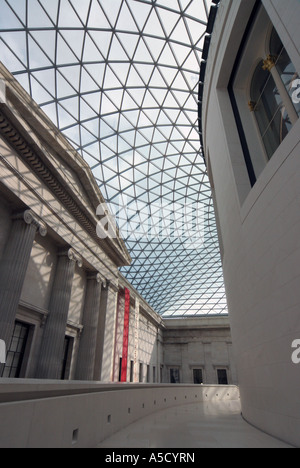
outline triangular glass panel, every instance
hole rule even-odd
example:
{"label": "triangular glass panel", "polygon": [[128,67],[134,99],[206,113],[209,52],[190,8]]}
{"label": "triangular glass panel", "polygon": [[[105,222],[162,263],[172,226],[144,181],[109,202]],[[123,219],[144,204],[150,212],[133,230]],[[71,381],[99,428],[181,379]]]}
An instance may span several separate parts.
{"label": "triangular glass panel", "polygon": [[31,37],[29,35],[28,39],[29,61],[29,66],[34,69],[34,68],[51,67],[52,64],[45,54]]}
{"label": "triangular glass panel", "polygon": [[57,40],[57,56],[56,61],[57,65],[61,65],[68,64],[77,63],[78,61],[76,57],[70,48],[60,34],[59,33]]}
{"label": "triangular glass panel", "polygon": [[55,103],[51,103],[53,104],[49,104],[42,107],[43,110],[50,119],[54,124],[54,125],[58,126],[57,118],[56,105]]}
{"label": "triangular glass panel", "polygon": [[[92,1],[88,19],[88,25],[87,23],[88,28],[92,28],[101,29],[111,30],[111,26],[108,21],[105,15],[98,2],[99,1]],[[110,3],[111,5],[111,0]]]}
{"label": "triangular glass panel", "polygon": [[18,81],[28,94],[29,92],[30,94],[29,79],[29,75],[26,73],[16,76]]}
{"label": "triangular glass panel", "polygon": [[53,101],[54,97],[49,94],[48,89],[43,86],[35,79],[33,75],[31,75],[31,85],[32,93],[35,98],[36,102],[40,105],[40,104],[48,102]]}
{"label": "triangular glass panel", "polygon": [[[118,78],[118,79],[124,87],[125,85],[126,87],[127,83],[130,67],[130,63],[124,62],[122,63],[110,63],[110,67]],[[106,79],[106,87],[110,89],[111,87],[107,81]]]}
{"label": "triangular glass panel", "polygon": [[164,49],[164,50],[161,56],[160,55],[159,63],[165,64],[163,65],[175,68],[177,71],[178,69],[178,65],[175,58],[174,54],[170,45],[168,44]]}
{"label": "triangular glass panel", "polygon": [[97,112],[90,106],[89,106],[87,102],[86,103],[82,97],[80,100],[80,119],[83,120],[94,119],[97,114]]}
{"label": "triangular glass panel", "polygon": [[83,127],[89,131],[94,137],[94,138],[98,139],[99,137],[99,118],[97,117],[94,119],[92,119],[83,123],[82,126]]}
{"label": "triangular glass panel", "polygon": [[147,85],[148,85],[151,79],[152,74],[154,70],[154,69],[153,65],[147,64],[136,64],[135,67],[137,71],[143,80],[144,84]]}
{"label": "triangular glass panel", "polygon": [[[19,20],[13,10],[4,2],[2,2],[1,6],[0,25],[0,29],[10,29],[21,28],[22,26]],[[19,15],[20,19],[24,21],[25,23],[25,17],[24,12],[20,12],[15,10],[18,15]]]}
{"label": "triangular glass panel", "polygon": [[147,35],[151,35],[151,36],[155,35],[157,37],[162,38],[166,37],[160,21],[157,15],[156,9],[153,9],[151,14],[144,29],[144,34]]}
{"label": "triangular glass panel", "polygon": [[[50,0],[39,0],[39,4],[40,2],[55,25],[57,23],[58,9],[58,0],[51,0],[51,2],[48,1]],[[14,0],[17,1],[20,3],[19,0]]]}
{"label": "triangular glass panel", "polygon": [[[139,32],[138,28],[128,7],[126,2],[123,1],[121,11],[116,25],[116,29],[120,31],[124,31]],[[109,8],[111,8],[111,0],[110,0],[110,4]],[[117,9],[113,11],[117,12]],[[118,0],[113,0],[114,1],[120,1]]]}
{"label": "triangular glass panel", "polygon": [[159,15],[164,28],[166,32],[166,36],[169,37],[180,19],[179,15],[173,12],[161,8],[160,10],[159,8],[158,15]]}
{"label": "triangular glass panel", "polygon": [[76,92],[76,87],[75,90],[61,74],[58,70],[56,75],[57,85],[57,97],[58,99],[62,98],[66,98],[68,96],[74,96]]}
{"label": "triangular glass panel", "polygon": [[100,111],[100,107],[101,97],[102,96],[101,92],[94,92],[96,93],[92,93],[86,94],[82,97],[94,111],[95,111],[98,115]]}
{"label": "triangular glass panel", "polygon": [[86,24],[87,16],[90,4],[88,3],[90,2],[85,2],[81,0],[69,0],[75,9],[77,13],[77,14],[83,23],[84,24]]}
{"label": "triangular glass panel", "polygon": [[62,128],[68,127],[75,124],[76,122],[76,120],[72,117],[73,116],[69,113],[58,104],[57,109],[58,107],[58,125]]}
{"label": "triangular glass panel", "polygon": [[105,115],[109,115],[118,112],[118,110],[114,103],[104,94],[102,96],[101,103],[101,107],[100,114],[104,116]]}
{"label": "triangular glass panel", "polygon": [[82,146],[86,146],[92,144],[90,143],[94,143],[97,138],[92,134],[83,126],[81,126],[81,142]]}
{"label": "triangular glass panel", "polygon": [[55,58],[55,50],[54,43],[55,45],[56,32],[47,30],[48,31],[31,31],[31,35],[39,46],[42,49],[52,62],[54,62]]}
{"label": "triangular glass panel", "polygon": [[43,8],[41,7],[40,3],[36,0],[31,0],[30,3],[30,8],[28,8],[28,28],[41,28],[45,27],[46,28],[53,27],[53,24]]}
{"label": "triangular glass panel", "polygon": [[153,67],[153,59],[146,45],[145,44],[144,40],[140,40],[139,43],[138,47],[135,54],[134,58],[136,62],[145,62],[150,63]]}
{"label": "triangular glass panel", "polygon": [[87,72],[84,67],[83,67],[81,71],[81,75],[80,92],[83,93],[89,93],[95,90],[99,90],[99,86],[91,76]]}
{"label": "triangular glass panel", "polygon": [[109,60],[112,61],[123,61],[127,62],[129,60],[124,49],[120,43],[118,37],[114,35],[111,45],[109,55]]}
{"label": "triangular glass panel", "polygon": [[89,30],[89,35],[97,47],[100,51],[102,55],[104,60],[106,60],[107,59],[110,46],[112,37],[112,35],[111,31],[97,31],[91,30],[90,32]]}
{"label": "triangular glass panel", "polygon": [[70,115],[74,116],[75,120],[78,120],[79,118],[79,98],[77,97],[72,97],[74,98],[66,99],[65,99],[60,103],[62,107],[64,107],[70,114]]}
{"label": "triangular glass panel", "polygon": [[77,28],[82,27],[82,24],[79,19],[73,8],[69,2],[68,0],[60,0],[60,4],[58,26],[62,28],[68,27]]}
{"label": "triangular glass panel", "polygon": [[84,67],[90,75],[95,81],[98,84],[99,88],[102,88],[105,69],[105,64],[103,63],[99,63],[97,64],[86,64]]}
{"label": "triangular glass panel", "polygon": [[118,33],[117,36],[122,45],[131,60],[133,58],[137,47],[138,41],[140,40],[140,36],[132,34],[120,33]]}
{"label": "triangular glass panel", "polygon": [[64,130],[64,132],[63,132],[65,136],[73,145],[77,145],[80,144],[80,129],[79,125],[74,125],[69,128]]}
{"label": "triangular glass panel", "polygon": [[111,66],[107,66],[105,70],[105,77],[104,81],[103,86],[104,89],[109,90],[120,89],[120,88],[122,85],[121,81],[118,79],[118,75],[109,67]]}
{"label": "triangular glass panel", "polygon": [[74,94],[74,90],[78,90],[79,88],[79,84],[81,69],[80,65],[75,64],[77,65],[64,67],[59,68],[59,74],[62,75],[73,89]]}
{"label": "triangular glass panel", "polygon": [[79,60],[81,60],[82,54],[83,43],[85,35],[84,31],[82,30],[62,30],[61,33],[63,37],[66,41],[67,43]]}
{"label": "triangular glass panel", "polygon": [[26,33],[17,31],[13,34],[9,33],[1,32],[1,38],[3,42],[7,44],[15,56],[19,61],[25,65],[27,62],[27,50],[26,43],[27,45],[26,37]]}
{"label": "triangular glass panel", "polygon": [[86,35],[85,38],[83,56],[83,61],[86,62],[93,62],[95,63],[103,60],[101,53],[89,35]]}
{"label": "triangular glass panel", "polygon": [[102,1],[101,4],[102,7],[109,20],[113,27],[115,25],[120,9],[123,0],[109,0],[109,2],[106,1]]}
{"label": "triangular glass panel", "polygon": [[144,40],[147,45],[151,51],[151,55],[153,56],[155,62],[157,62],[166,44],[165,40],[159,39],[160,38],[149,37],[145,37]]}
{"label": "triangular glass panel", "polygon": [[52,69],[48,69],[50,70],[45,70],[34,72],[32,75],[41,86],[45,87],[48,92],[54,97],[55,97],[56,90],[55,71]]}

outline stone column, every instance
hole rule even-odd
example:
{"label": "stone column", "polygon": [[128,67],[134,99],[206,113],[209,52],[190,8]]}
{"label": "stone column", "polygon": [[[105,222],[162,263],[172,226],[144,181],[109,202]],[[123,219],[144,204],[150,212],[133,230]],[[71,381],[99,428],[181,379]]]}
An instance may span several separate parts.
{"label": "stone column", "polygon": [[5,248],[3,256],[0,262],[0,339],[4,340],[7,347],[9,346],[15,323],[16,315],[29,262],[34,241],[37,231],[44,237],[47,233],[47,229],[45,224],[39,220],[31,210],[27,210],[22,213],[13,216],[13,220],[11,232]]}
{"label": "stone column", "polygon": [[98,381],[109,382],[113,382],[114,351],[115,339],[115,330],[118,289],[114,286],[112,282],[108,281],[102,287],[99,324],[98,327],[98,333],[96,357],[95,365],[94,380]]}
{"label": "stone column", "polygon": [[92,381],[94,378],[94,372],[96,352],[98,329],[100,310],[101,286],[102,286],[100,273],[92,273],[87,275],[87,284],[83,316],[83,332],[80,341],[77,361],[76,376],[76,380]]}
{"label": "stone column", "polygon": [[42,379],[61,379],[61,374],[64,344],[70,302],[72,289],[72,285],[76,262],[81,268],[82,264],[82,258],[72,249],[64,249],[59,252],[55,278],[52,290],[49,308],[49,314],[46,321],[36,373],[36,377]]}

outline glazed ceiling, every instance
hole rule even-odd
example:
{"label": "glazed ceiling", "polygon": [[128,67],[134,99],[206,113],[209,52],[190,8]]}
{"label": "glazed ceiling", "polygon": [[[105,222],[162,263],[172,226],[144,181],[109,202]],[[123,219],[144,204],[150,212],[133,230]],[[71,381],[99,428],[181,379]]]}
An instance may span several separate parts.
{"label": "glazed ceiling", "polygon": [[132,266],[121,269],[124,275],[157,312],[165,316],[188,316],[227,313],[227,308],[214,212],[210,187],[200,148],[198,129],[198,92],[199,74],[204,37],[211,1],[202,0],[0,0],[0,59],[88,162],[103,194],[116,218],[123,237],[133,259]]}

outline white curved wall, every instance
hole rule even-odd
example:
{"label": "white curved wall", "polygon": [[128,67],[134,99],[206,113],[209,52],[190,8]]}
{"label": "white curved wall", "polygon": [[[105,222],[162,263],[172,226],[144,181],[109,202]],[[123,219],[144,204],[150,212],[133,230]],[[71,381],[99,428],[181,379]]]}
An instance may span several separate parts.
{"label": "white curved wall", "polygon": [[155,385],[131,385],[125,384],[105,385],[96,383],[25,380],[6,380],[2,381],[0,389],[0,448],[95,448],[104,440],[134,422],[151,414],[167,408],[193,403],[239,400],[239,392],[237,387],[231,386]]}
{"label": "white curved wall", "polygon": [[[248,421],[269,433],[292,444],[300,446],[300,366],[292,363],[292,342],[300,337],[300,161],[300,120],[294,127],[264,170],[253,189],[251,189],[233,111],[228,92],[228,85],[238,51],[255,2],[254,0],[223,0],[220,5],[213,35],[207,68],[202,121],[205,138],[205,151],[213,189],[223,255],[224,272],[241,395],[243,414]],[[300,38],[299,31],[300,5],[298,0],[262,0],[264,5],[274,25],[280,33],[296,67],[300,72]]]}

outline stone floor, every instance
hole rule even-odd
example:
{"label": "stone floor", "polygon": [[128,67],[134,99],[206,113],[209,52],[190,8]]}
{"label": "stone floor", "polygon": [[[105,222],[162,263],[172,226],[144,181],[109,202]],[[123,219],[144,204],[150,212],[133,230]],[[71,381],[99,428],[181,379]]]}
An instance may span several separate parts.
{"label": "stone floor", "polygon": [[290,448],[288,445],[261,432],[245,422],[241,416],[240,401],[230,401],[228,402],[214,402],[182,406],[161,411],[145,418],[131,425],[100,444],[99,448],[186,448]]}

